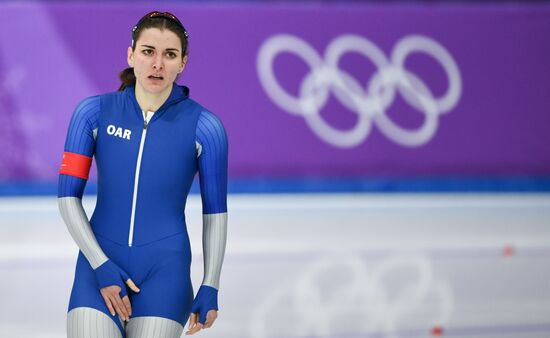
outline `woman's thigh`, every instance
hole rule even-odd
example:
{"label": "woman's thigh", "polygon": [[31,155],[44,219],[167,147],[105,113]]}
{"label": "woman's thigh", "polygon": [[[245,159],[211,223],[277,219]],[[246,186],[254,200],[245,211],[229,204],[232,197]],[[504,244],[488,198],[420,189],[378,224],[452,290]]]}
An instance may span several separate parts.
{"label": "woman's thigh", "polygon": [[68,312],[67,317],[67,338],[123,338],[123,333],[113,319],[104,313],[96,309],[87,307],[77,307]]}
{"label": "woman's thigh", "polygon": [[126,327],[126,338],[179,338],[183,332],[183,326],[178,322],[166,318],[158,317],[134,317],[136,318],[131,318]]}

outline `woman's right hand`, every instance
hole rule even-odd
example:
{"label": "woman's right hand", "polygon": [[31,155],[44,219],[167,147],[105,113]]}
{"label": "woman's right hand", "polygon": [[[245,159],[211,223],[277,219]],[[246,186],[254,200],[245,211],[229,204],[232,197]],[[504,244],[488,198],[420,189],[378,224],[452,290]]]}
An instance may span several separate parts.
{"label": "woman's right hand", "polygon": [[116,264],[109,259],[94,270],[99,290],[104,300],[109,311],[113,315],[117,314],[124,320],[128,320],[131,313],[131,305],[126,290],[125,283],[133,292],[139,292],[140,290],[130,278],[128,274]]}
{"label": "woman's right hand", "polygon": [[[118,314],[123,321],[128,321],[132,313],[131,304],[127,295],[125,295],[121,298],[119,293],[123,290],[117,285],[113,285],[99,289],[99,290],[111,315]],[[140,291],[132,280],[128,279],[126,283],[130,289],[136,292]]]}

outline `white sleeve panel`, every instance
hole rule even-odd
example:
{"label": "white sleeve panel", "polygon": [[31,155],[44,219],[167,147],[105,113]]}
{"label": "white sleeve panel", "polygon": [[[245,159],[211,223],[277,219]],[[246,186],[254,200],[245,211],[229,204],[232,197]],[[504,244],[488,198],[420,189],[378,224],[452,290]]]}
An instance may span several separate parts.
{"label": "white sleeve panel", "polygon": [[82,205],[81,199],[77,197],[63,197],[58,199],[58,204],[61,215],[73,239],[88,261],[94,270],[108,260],[108,259],[99,245],[92,230],[85,212]]}
{"label": "white sleeve panel", "polygon": [[207,285],[219,289],[220,275],[225,252],[227,233],[227,213],[219,213],[215,214],[203,214],[203,244],[204,266],[204,274],[203,285]]}
{"label": "white sleeve panel", "polygon": [[195,141],[196,145],[197,158],[200,157],[200,156],[202,152],[202,145],[197,141]]}

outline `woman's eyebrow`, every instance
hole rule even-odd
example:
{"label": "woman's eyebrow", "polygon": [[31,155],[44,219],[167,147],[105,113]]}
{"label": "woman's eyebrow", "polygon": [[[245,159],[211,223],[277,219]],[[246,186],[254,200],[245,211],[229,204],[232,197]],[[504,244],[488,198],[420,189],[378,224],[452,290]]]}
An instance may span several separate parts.
{"label": "woman's eyebrow", "polygon": [[[143,44],[140,46],[152,49],[157,49],[153,46]],[[179,52],[179,49],[175,48],[167,48],[166,51],[174,51]]]}

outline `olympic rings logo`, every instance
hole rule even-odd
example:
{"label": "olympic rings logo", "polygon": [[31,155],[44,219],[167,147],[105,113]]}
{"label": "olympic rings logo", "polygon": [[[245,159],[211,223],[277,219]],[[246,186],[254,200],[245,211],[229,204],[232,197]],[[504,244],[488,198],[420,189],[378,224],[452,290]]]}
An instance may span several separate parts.
{"label": "olympic rings logo", "polygon": [[[423,145],[431,139],[437,130],[439,116],[452,110],[460,99],[462,88],[462,82],[459,68],[451,55],[444,47],[434,40],[425,36],[409,35],[398,41],[388,59],[375,44],[362,36],[354,35],[342,35],[330,42],[325,51],[324,59],[305,41],[292,35],[280,34],[269,38],[260,47],[257,59],[257,70],[261,84],[272,101],[282,109],[290,113],[303,117],[313,132],[326,142],[337,147],[348,148],[357,146],[367,138],[374,123],[384,135],[401,145],[411,147]],[[418,76],[405,68],[405,60],[414,52],[424,53],[435,59],[444,69],[448,82],[447,91],[440,97],[436,98],[424,81]],[[307,63],[311,71],[301,81],[298,97],[291,95],[281,87],[274,72],[273,63],[276,56],[282,52],[293,53]],[[355,126],[347,130],[341,130],[332,126],[320,116],[320,111],[327,102],[331,92],[345,107],[359,115]],[[415,129],[407,129],[398,125],[385,114],[394,100],[397,91],[410,106],[426,115],[423,124]],[[351,52],[359,53],[373,62],[377,69],[365,88],[350,74],[338,68],[340,57]]]}

